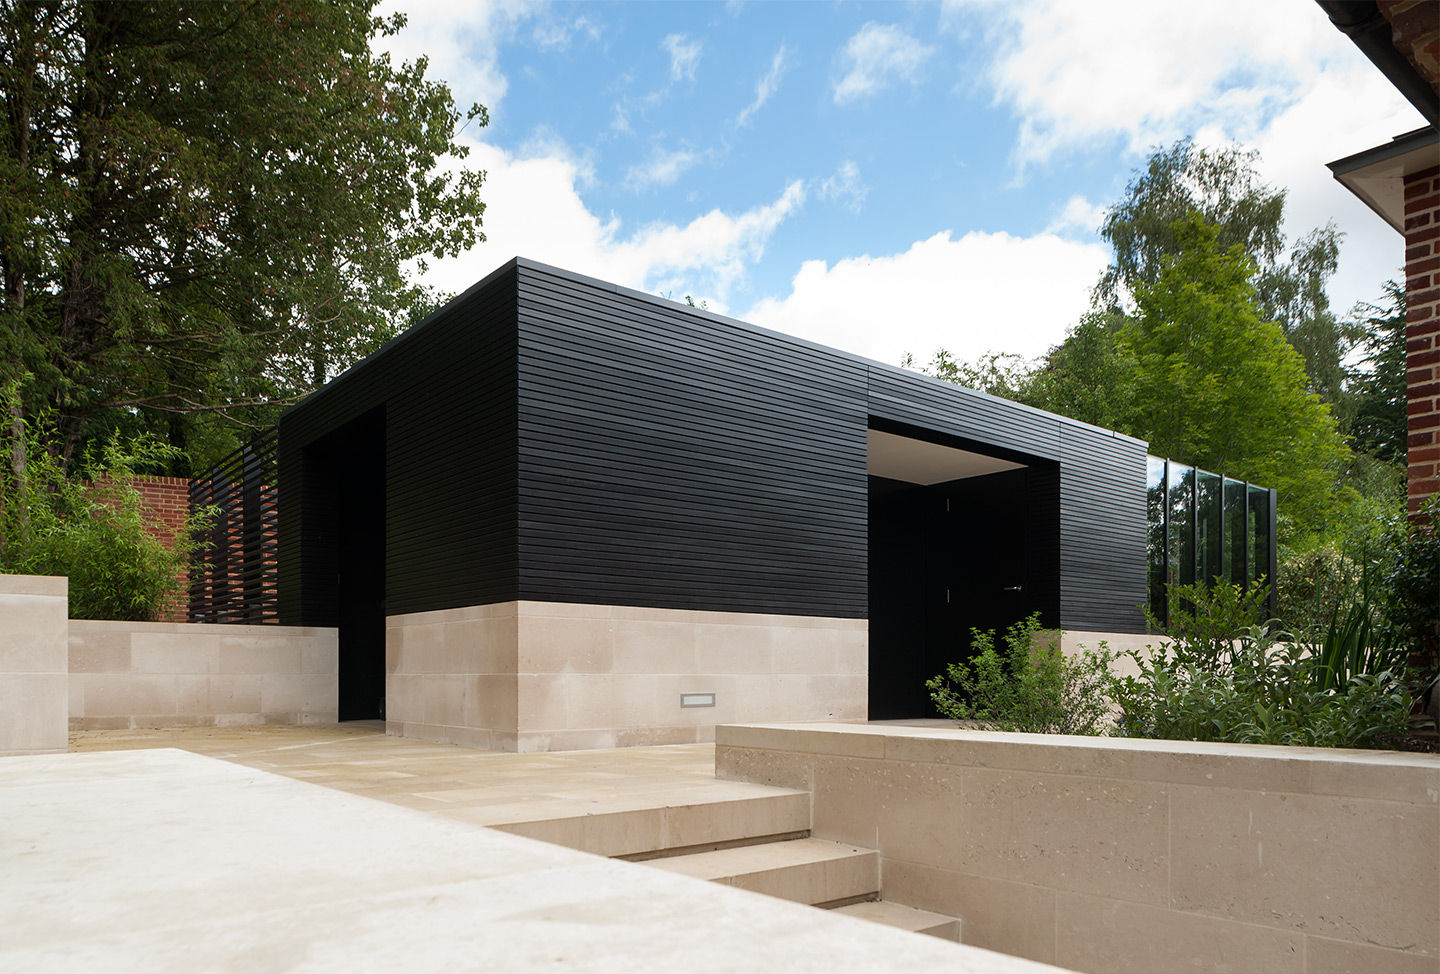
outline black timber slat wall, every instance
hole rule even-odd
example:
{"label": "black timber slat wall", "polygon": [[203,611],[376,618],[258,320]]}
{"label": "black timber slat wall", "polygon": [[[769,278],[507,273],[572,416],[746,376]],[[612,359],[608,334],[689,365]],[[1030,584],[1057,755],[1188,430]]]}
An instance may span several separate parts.
{"label": "black timber slat wall", "polygon": [[868,505],[865,437],[867,426],[928,430],[1011,458],[1047,461],[1031,467],[1033,522],[1055,526],[1048,536],[1027,538],[1032,564],[1059,564],[1061,627],[1143,632],[1139,604],[1145,599],[1145,444],[1039,411],[519,259],[283,416],[280,430],[280,616],[283,623],[333,624],[333,589],[323,584],[323,551],[306,556],[304,448],[379,406],[386,412],[387,615],[524,599],[853,617],[868,615]]}
{"label": "black timber slat wall", "polygon": [[1062,564],[1061,627],[1072,630],[1145,632],[1146,625],[1141,606],[1148,601],[1146,547],[1147,511],[1145,489],[1146,445],[1118,434],[1077,423],[1061,421],[1060,547]]}
{"label": "black timber slat wall", "polygon": [[521,264],[519,286],[520,592],[527,599],[864,618],[867,598],[867,510],[865,370],[862,364],[771,333],[737,327],[704,315],[558,271]]}
{"label": "black timber slat wall", "polygon": [[279,607],[282,624],[335,625],[334,566],[325,564],[326,546],[314,542],[326,530],[316,488],[304,476],[305,448],[372,410],[384,408],[386,464],[386,615],[513,600],[516,596],[515,271],[511,263],[283,415],[280,422]]}

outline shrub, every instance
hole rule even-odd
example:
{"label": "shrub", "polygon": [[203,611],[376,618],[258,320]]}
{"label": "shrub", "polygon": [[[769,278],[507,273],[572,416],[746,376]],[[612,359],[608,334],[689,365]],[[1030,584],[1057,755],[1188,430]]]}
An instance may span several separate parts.
{"label": "shrub", "polygon": [[115,439],[82,460],[76,476],[68,476],[31,430],[24,481],[8,476],[0,493],[0,572],[69,576],[69,615],[81,619],[149,620],[180,593],[196,544],[193,540],[207,519],[206,512],[191,517],[172,544],[155,535],[133,483],[136,467],[164,462],[179,451],[146,437],[124,445]]}
{"label": "shrub", "polygon": [[1397,518],[1386,535],[1386,545],[1392,553],[1382,582],[1384,626],[1385,635],[1396,644],[1404,647],[1423,665],[1433,670],[1440,662],[1440,498],[1434,498],[1418,520],[1407,522]]}
{"label": "shrub", "polygon": [[1139,675],[1117,678],[1109,689],[1118,712],[1117,733],[1126,736],[1169,739],[1334,747],[1393,747],[1410,733],[1410,695],[1401,658],[1375,637],[1369,603],[1334,612],[1331,624],[1317,643],[1287,640],[1270,625],[1257,622],[1264,595],[1253,601],[1221,584],[1209,592],[1196,587],[1180,587],[1177,595],[1192,604],[1165,641],[1148,656],[1132,653]]}
{"label": "shrub", "polygon": [[1103,644],[1095,650],[1087,650],[1073,659],[1061,652],[1058,633],[1042,633],[1038,613],[1010,627],[1004,634],[1004,649],[997,648],[995,631],[972,630],[973,659],[949,664],[946,672],[926,682],[939,712],[956,720],[974,722],[984,729],[1025,732],[1096,735],[1104,733],[1110,721],[1106,689],[1111,680],[1109,666],[1114,657]]}

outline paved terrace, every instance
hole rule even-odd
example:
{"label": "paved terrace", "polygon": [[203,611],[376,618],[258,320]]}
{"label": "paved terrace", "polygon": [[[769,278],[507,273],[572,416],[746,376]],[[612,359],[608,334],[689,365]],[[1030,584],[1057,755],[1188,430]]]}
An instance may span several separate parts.
{"label": "paved terrace", "polygon": [[736,827],[750,835],[779,835],[808,830],[809,792],[715,778],[713,743],[528,754],[482,751],[385,735],[383,722],[351,722],[336,725],[89,731],[71,733],[70,752],[175,748],[475,825],[491,827],[603,855],[620,856],[722,842]]}
{"label": "paved terrace", "polygon": [[[602,858],[296,780],[327,773],[357,790],[388,790],[394,798],[477,789],[467,762],[501,768],[486,755],[404,744],[348,728],[342,733],[265,731],[173,734],[238,759],[228,762],[173,748],[138,747],[140,740],[81,742],[91,753],[16,756],[0,762],[0,970],[270,971],[535,969],[737,971],[944,970],[1014,974],[1051,968],[635,864]],[[571,780],[589,777],[600,793],[615,792],[614,774],[578,761]],[[289,777],[245,766],[246,761],[284,767]],[[398,769],[407,757],[424,769],[414,774]],[[101,753],[107,742],[136,749]],[[457,800],[483,808],[476,793]],[[697,761],[697,753],[675,755],[676,762]]]}

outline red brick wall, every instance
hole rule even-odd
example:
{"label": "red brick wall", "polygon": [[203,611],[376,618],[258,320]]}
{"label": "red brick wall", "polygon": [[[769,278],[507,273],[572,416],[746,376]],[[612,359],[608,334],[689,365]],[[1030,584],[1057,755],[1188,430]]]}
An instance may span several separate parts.
{"label": "red brick wall", "polygon": [[1405,214],[1407,325],[1408,443],[1408,503],[1411,514],[1417,513],[1425,499],[1440,493],[1440,166],[1405,177]]}
{"label": "red brick wall", "polygon": [[[168,543],[172,541],[183,525],[189,511],[189,480],[185,478],[138,476],[134,478],[134,485],[141,497],[142,506],[158,537]],[[184,592],[188,589],[188,576],[181,572],[179,576],[185,585],[181,595],[174,603],[157,614],[156,621],[185,622],[188,616],[188,600]]]}

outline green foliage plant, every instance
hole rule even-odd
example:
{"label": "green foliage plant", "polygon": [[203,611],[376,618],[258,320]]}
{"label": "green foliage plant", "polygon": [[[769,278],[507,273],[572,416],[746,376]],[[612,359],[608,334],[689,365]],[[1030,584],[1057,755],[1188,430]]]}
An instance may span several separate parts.
{"label": "green foliage plant", "polygon": [[1431,673],[1440,667],[1440,498],[1432,498],[1428,505],[1411,520],[1396,518],[1386,533],[1384,545],[1391,555],[1379,585],[1384,601],[1383,613],[1386,638],[1405,648],[1418,665]]}
{"label": "green foliage plant", "polygon": [[1190,606],[1166,633],[1168,639],[1145,653],[1129,652],[1138,673],[1116,678],[1110,687],[1118,735],[1147,738],[1330,747],[1394,747],[1410,733],[1411,694],[1403,667],[1363,621],[1370,613],[1369,605],[1338,611],[1324,637],[1316,645],[1289,638],[1274,625],[1256,621],[1263,598],[1253,603],[1234,586],[1216,585],[1211,590],[1179,585],[1174,596]]}
{"label": "green foliage plant", "polygon": [[1315,663],[1311,677],[1317,690],[1345,692],[1359,678],[1387,672],[1402,674],[1406,666],[1406,652],[1386,638],[1383,630],[1375,625],[1374,612],[1368,598],[1363,597],[1346,607],[1336,606],[1329,625],[1317,642],[1309,647]]}
{"label": "green foliage plant", "polygon": [[1110,665],[1115,657],[1103,643],[1072,658],[1061,652],[1059,633],[1042,630],[1037,613],[1006,629],[1002,646],[997,645],[996,631],[972,629],[972,659],[949,664],[945,673],[926,681],[935,705],[944,716],[989,730],[1098,736],[1106,731],[1110,718],[1106,690],[1110,680]]}
{"label": "green foliage plant", "polygon": [[[152,468],[172,460],[174,448],[147,436],[126,444],[115,438],[93,450],[68,474],[54,454],[44,449],[45,437],[30,424],[27,428],[29,459],[24,479],[17,479],[8,463],[0,495],[0,573],[69,576],[69,616],[79,619],[150,620],[181,593],[197,544],[195,538],[212,513],[204,510],[191,515],[171,543],[160,539],[133,482],[137,468]],[[5,451],[12,456],[17,447],[12,437]]]}

